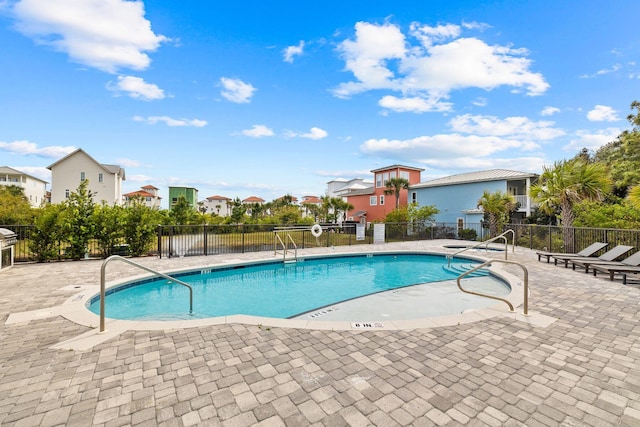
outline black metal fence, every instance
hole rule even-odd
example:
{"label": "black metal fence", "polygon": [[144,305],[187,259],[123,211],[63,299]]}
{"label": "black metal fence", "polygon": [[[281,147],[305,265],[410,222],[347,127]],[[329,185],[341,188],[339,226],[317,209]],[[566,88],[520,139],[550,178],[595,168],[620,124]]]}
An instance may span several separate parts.
{"label": "black metal fence", "polygon": [[[373,225],[365,229],[363,236],[356,233],[356,224],[335,225],[322,223],[323,233],[317,237],[312,234],[310,226],[296,226],[239,224],[235,225],[157,226],[157,236],[147,253],[161,257],[190,256],[282,250],[284,245],[289,250],[309,248],[315,247],[348,246],[374,243],[374,232]],[[597,241],[610,243],[610,247],[620,244],[631,245],[640,251],[640,230],[630,229],[571,228],[569,233],[561,227],[524,224],[509,224],[504,228],[514,230],[516,245],[533,249],[561,252],[573,252],[578,251]],[[402,223],[385,223],[384,242],[391,242],[445,239],[458,239],[484,241],[489,237],[488,230],[481,224],[465,224],[465,229],[459,229],[455,223],[429,223],[421,225]],[[35,257],[30,248],[32,225],[0,225],[15,232],[18,236],[15,248],[15,262],[35,261]],[[96,241],[90,240],[88,247],[88,257],[93,258],[103,257]],[[64,242],[58,242],[58,260],[66,259]],[[127,255],[127,245],[120,245],[113,253]],[[282,243],[277,240],[276,233],[280,236]]]}

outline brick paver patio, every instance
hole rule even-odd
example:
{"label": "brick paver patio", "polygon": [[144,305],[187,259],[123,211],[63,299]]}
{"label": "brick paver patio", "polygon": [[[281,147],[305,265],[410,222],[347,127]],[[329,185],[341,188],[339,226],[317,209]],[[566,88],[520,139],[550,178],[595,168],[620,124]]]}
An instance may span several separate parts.
{"label": "brick paver patio", "polygon": [[[0,425],[4,426],[146,426],[220,425],[225,426],[434,426],[587,426],[640,425],[640,286],[626,285],[537,261],[534,252],[519,248],[509,257],[527,263],[531,288],[530,310],[558,320],[546,328],[503,317],[455,326],[401,331],[329,331],[230,324],[164,331],[127,331],[86,351],[54,350],[51,346],[84,333],[88,329],[56,315],[14,324],[5,324],[9,314],[59,305],[74,295],[74,286],[99,284],[100,261],[20,265],[0,273]],[[218,261],[216,257],[161,260],[148,258],[135,260],[162,270]],[[384,249],[432,249],[443,244],[439,241],[384,245]],[[109,275],[109,280],[128,271],[123,267]]]}

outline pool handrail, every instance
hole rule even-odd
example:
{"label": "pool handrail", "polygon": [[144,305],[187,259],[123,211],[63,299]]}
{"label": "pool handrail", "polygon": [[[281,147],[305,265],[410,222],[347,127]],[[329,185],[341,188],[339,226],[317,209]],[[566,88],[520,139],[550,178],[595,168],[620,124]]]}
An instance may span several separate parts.
{"label": "pool handrail", "polygon": [[515,233],[513,229],[509,229],[499,235],[488,240],[487,241],[479,242],[477,244],[463,248],[459,250],[452,254],[447,255],[448,263],[449,267],[452,259],[457,255],[468,250],[477,248],[484,245],[488,251],[488,244],[499,239],[504,240],[505,246],[505,251],[504,249],[505,256],[505,260],[508,259],[508,240],[505,235],[512,232],[512,251],[515,252]]}
{"label": "pool handrail", "polygon": [[515,261],[495,259],[496,260],[489,260],[461,274],[457,279],[458,288],[463,292],[474,295],[488,298],[504,302],[508,305],[511,312],[515,311],[511,302],[503,298],[472,291],[466,290],[461,286],[461,279],[466,276],[482,268],[491,266],[491,264],[497,262],[516,265],[522,268],[524,273],[524,277],[523,282],[524,288],[523,315],[528,316],[528,269],[522,264]]}
{"label": "pool handrail", "polygon": [[[283,255],[283,261],[286,262],[286,257],[288,250],[287,246],[278,234],[278,232],[283,230],[274,231],[275,240],[274,243],[274,256],[278,254],[277,246],[278,242],[279,242],[283,249],[282,253]],[[294,258],[297,262],[297,245],[288,232],[286,235],[288,239],[292,244],[294,248]]]}
{"label": "pool handrail", "polygon": [[106,267],[111,261],[118,260],[139,268],[168,280],[187,287],[189,290],[189,299],[190,304],[189,313],[193,313],[193,290],[190,285],[180,280],[147,267],[118,255],[111,255],[103,261],[101,268],[100,297],[100,333],[106,332],[105,323],[105,305],[106,283],[105,279],[106,275]]}

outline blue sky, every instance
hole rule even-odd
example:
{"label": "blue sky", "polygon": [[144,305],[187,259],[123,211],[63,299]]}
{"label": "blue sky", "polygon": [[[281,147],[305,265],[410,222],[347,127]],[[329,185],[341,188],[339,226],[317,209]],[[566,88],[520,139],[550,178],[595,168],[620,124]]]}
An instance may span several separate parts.
{"label": "blue sky", "polygon": [[151,183],[167,198],[169,184],[197,187],[200,199],[215,195],[244,198],[253,195],[269,200],[285,195],[323,195],[328,181],[337,178],[371,177],[370,170],[395,163],[424,168],[423,180],[471,171],[499,168],[536,172],[553,161],[574,156],[582,147],[596,149],[630,127],[626,119],[632,100],[640,100],[640,38],[637,31],[640,3],[636,0],[596,1],[322,1],[225,1],[21,0],[0,0],[0,163],[51,181],[46,166],[79,147],[101,163],[122,165],[126,170],[125,193]]}

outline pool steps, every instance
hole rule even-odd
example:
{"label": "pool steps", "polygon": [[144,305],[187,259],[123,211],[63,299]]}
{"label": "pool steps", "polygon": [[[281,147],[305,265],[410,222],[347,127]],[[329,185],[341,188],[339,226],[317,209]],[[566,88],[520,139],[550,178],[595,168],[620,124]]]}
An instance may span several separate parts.
{"label": "pool steps", "polygon": [[[468,263],[456,263],[449,265],[443,266],[443,270],[444,269],[453,273],[458,274],[462,274],[475,267],[478,264]],[[483,268],[468,275],[467,277],[480,277],[489,275],[489,270]]]}

